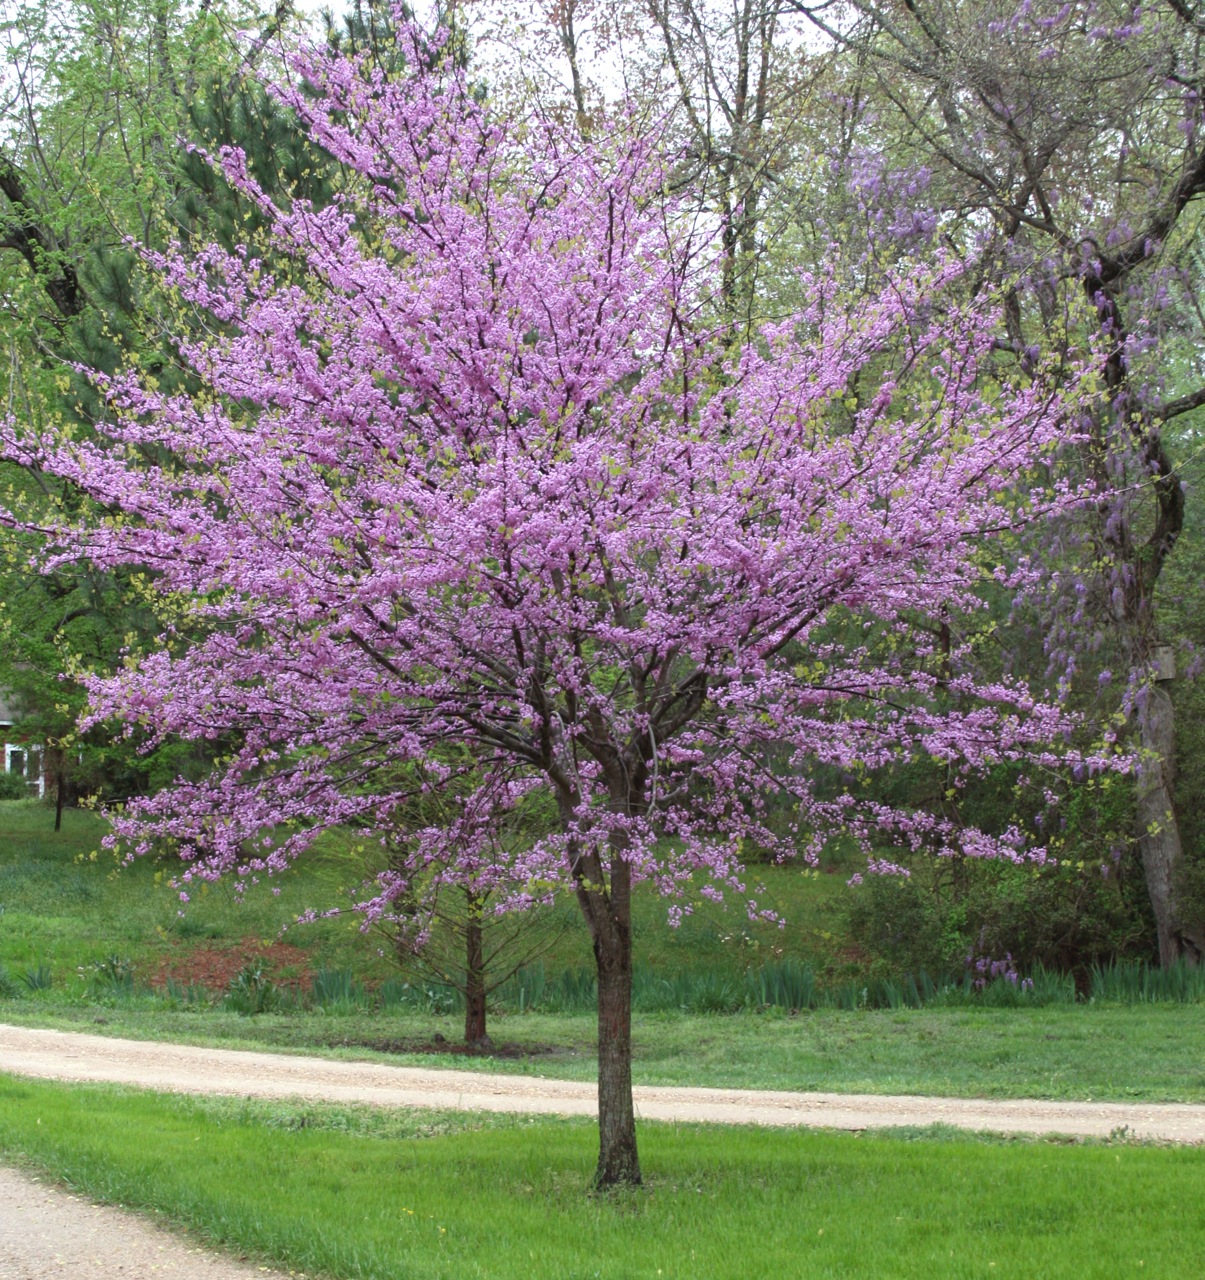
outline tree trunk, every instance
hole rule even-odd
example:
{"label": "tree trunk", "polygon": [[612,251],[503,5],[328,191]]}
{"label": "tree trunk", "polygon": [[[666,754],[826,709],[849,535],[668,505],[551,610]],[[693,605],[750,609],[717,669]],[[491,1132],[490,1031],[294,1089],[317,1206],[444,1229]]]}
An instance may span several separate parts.
{"label": "tree trunk", "polygon": [[1141,756],[1136,779],[1137,832],[1145,879],[1156,920],[1161,966],[1166,967],[1183,958],[1196,959],[1201,951],[1182,930],[1178,921],[1176,871],[1182,848],[1173,799],[1175,735],[1173,706],[1168,691],[1152,678],[1151,661],[1157,641],[1156,590],[1159,577],[1183,530],[1185,510],[1184,488],[1166,450],[1157,422],[1142,409],[1142,398],[1131,384],[1125,349],[1129,334],[1119,297],[1126,273],[1117,271],[1108,279],[1095,270],[1084,278],[1086,297],[1096,309],[1111,345],[1103,368],[1104,382],[1112,401],[1112,416],[1099,420],[1104,429],[1094,451],[1098,478],[1111,489],[1118,478],[1108,465],[1109,452],[1128,441],[1154,500],[1153,527],[1141,544],[1135,544],[1133,520],[1124,490],[1105,525],[1105,542],[1114,557],[1123,599],[1113,618],[1128,642],[1132,670],[1147,672],[1147,685],[1138,709],[1138,735]]}
{"label": "tree trunk", "polygon": [[482,925],[480,921],[480,899],[468,892],[468,915],[466,929],[465,987],[465,1044],[472,1049],[486,1049],[492,1045],[486,1026],[486,981]]}
{"label": "tree trunk", "polygon": [[65,800],[67,766],[66,751],[61,747],[52,747],[47,749],[43,764],[44,776],[49,776],[53,770],[55,781],[55,818],[54,829],[56,833],[61,831],[62,817]]}
{"label": "tree trunk", "polygon": [[[569,852],[577,899],[590,932],[596,964],[598,1013],[598,1061],[599,1157],[594,1183],[596,1189],[641,1185],[632,1090],[631,996],[632,992],[631,870],[627,857],[627,835],[621,829],[612,832],[606,844],[607,861],[604,866],[603,849],[595,844],[583,845],[570,835]],[[627,774],[612,782],[612,806],[616,812],[629,813],[643,810],[642,777]],[[565,788],[558,797],[566,831],[570,831],[575,822],[577,795]]]}
{"label": "tree trunk", "polygon": [[641,1184],[635,1127],[631,1064],[632,947],[630,925],[626,923],[616,928],[614,938],[595,941],[598,988],[598,1084],[600,1151],[595,1183],[598,1188]]}
{"label": "tree trunk", "polygon": [[1156,921],[1160,961],[1163,968],[1183,960],[1196,964],[1205,952],[1205,925],[1179,919],[1175,879],[1183,851],[1174,806],[1174,709],[1168,691],[1156,682],[1146,690],[1145,703],[1139,713],[1140,758],[1137,771],[1137,813],[1139,846],[1147,885]]}

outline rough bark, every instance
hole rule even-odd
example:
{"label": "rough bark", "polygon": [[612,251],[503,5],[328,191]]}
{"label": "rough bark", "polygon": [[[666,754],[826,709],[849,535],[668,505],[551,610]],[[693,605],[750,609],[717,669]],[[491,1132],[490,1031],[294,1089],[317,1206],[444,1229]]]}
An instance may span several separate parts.
{"label": "rough bark", "polygon": [[[1104,382],[1116,409],[1111,442],[1102,436],[1095,447],[1098,458],[1129,440],[1141,474],[1149,477],[1155,518],[1150,532],[1141,542],[1134,538],[1134,522],[1123,495],[1104,540],[1117,567],[1121,601],[1112,621],[1128,642],[1132,669],[1148,672],[1158,636],[1155,593],[1159,577],[1182,532],[1185,519],[1184,489],[1164,443],[1158,421],[1141,407],[1124,354],[1129,332],[1117,291],[1103,272],[1085,279],[1085,294],[1097,309],[1104,331],[1115,337],[1104,364]],[[1185,958],[1195,962],[1201,952],[1179,926],[1177,870],[1183,848],[1174,803],[1175,714],[1167,689],[1151,680],[1138,710],[1136,729],[1141,754],[1136,790],[1137,838],[1146,884],[1156,921],[1160,962],[1165,967]]]}
{"label": "rough bark", "polygon": [[632,999],[632,953],[630,920],[621,923],[605,940],[596,939],[594,947],[598,980],[598,1083],[600,1152],[595,1184],[599,1188],[621,1185],[639,1185],[642,1181],[638,1157],[632,1087],[631,1003]]}
{"label": "rough bark", "polygon": [[1166,967],[1180,961],[1198,964],[1205,953],[1205,925],[1181,919],[1175,886],[1182,849],[1174,805],[1174,707],[1166,689],[1156,683],[1148,689],[1138,719],[1141,753],[1137,774],[1137,820],[1145,878],[1155,916],[1161,965]]}
{"label": "rough bark", "polygon": [[[571,845],[571,860],[576,896],[591,935],[596,967],[598,1000],[598,1051],[599,1159],[595,1177],[596,1189],[641,1184],[632,1087],[631,999],[632,995],[631,868],[625,856],[626,838],[616,833],[609,844],[607,866],[599,847]],[[611,801],[617,809],[629,812],[643,803],[639,780],[634,790],[616,784]],[[571,820],[574,796],[565,788],[559,796],[564,821]]]}

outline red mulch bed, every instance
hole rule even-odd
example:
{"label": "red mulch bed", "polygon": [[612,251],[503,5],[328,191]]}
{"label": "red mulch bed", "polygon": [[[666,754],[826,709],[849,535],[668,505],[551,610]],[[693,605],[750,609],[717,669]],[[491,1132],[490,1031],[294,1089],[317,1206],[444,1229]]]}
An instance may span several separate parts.
{"label": "red mulch bed", "polygon": [[252,937],[234,943],[194,945],[178,942],[171,943],[173,953],[161,959],[149,979],[153,987],[164,987],[170,978],[182,986],[193,984],[214,992],[225,990],[241,969],[252,963],[261,963],[268,975],[281,986],[302,988],[311,984],[313,976],[309,953],[299,946],[281,942],[265,943]]}

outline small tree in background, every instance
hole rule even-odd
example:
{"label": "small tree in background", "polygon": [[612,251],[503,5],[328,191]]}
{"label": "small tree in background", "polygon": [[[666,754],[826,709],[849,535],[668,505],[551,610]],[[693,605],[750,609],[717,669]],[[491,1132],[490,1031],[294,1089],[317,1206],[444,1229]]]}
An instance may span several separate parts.
{"label": "small tree in background", "polygon": [[[428,786],[417,802],[393,814],[393,829],[385,835],[386,867],[377,888],[395,878],[393,907],[377,920],[402,970],[432,978],[459,993],[465,1002],[465,1046],[474,1052],[493,1047],[487,1028],[488,997],[551,948],[565,931],[563,920],[552,920],[547,913],[515,912],[516,898],[523,895],[534,908],[550,897],[555,886],[515,882],[506,875],[520,851],[555,828],[555,811],[532,785],[499,787],[495,778],[478,785],[470,775],[463,794],[446,785]],[[414,868],[424,864],[420,846],[433,836],[445,852],[450,842],[460,841],[464,852],[454,859],[444,855],[417,875]]]}
{"label": "small tree in background", "polygon": [[[951,269],[888,281],[878,302],[846,306],[831,283],[809,281],[810,306],[741,345],[716,319],[721,266],[713,237],[668,200],[654,139],[626,136],[622,116],[591,142],[547,119],[498,116],[434,41],[409,28],[406,74],[393,79],[355,59],[311,49],[291,64],[304,87],[279,92],[351,177],[343,199],[320,211],[299,199],[281,208],[259,189],[236,150],[220,158],[226,177],[259,207],[267,232],[262,248],[181,250],[155,259],[167,287],[208,319],[210,336],[180,341],[180,356],[205,387],[198,395],[161,390],[135,371],[100,382],[111,410],[95,440],[28,436],[17,421],[3,429],[7,456],[73,481],[113,514],[89,526],[47,528],[49,567],[82,556],[101,566],[146,565],[158,589],[186,602],[187,646],[168,628],[159,651],[90,686],[95,717],[115,717],[159,740],[238,734],[239,746],[214,775],[133,804],[115,820],[116,837],[138,854],[170,842],[183,856],[182,898],[193,880],[232,877],[240,889],[302,857],[322,829],[347,823],[380,834],[423,795],[543,791],[558,815],[556,831],[528,843],[497,841],[487,814],[417,832],[359,907],[371,928],[434,876],[451,888],[496,883],[504,906],[519,910],[558,887],[574,894],[590,932],[598,977],[600,1186],[640,1182],[631,1089],[632,888],[648,881],[678,920],[694,894],[743,896],[751,919],[768,915],[743,870],[743,854],[814,857],[832,831],[852,832],[882,872],[884,844],[987,857],[1042,858],[1012,830],[989,835],[928,814],[859,801],[859,776],[918,757],[948,761],[957,780],[1006,760],[1054,767],[1067,719],[1016,683],[976,681],[968,654],[917,648],[908,616],[980,609],[979,586],[1003,558],[1004,534],[1070,500],[1046,481],[1053,451],[1073,433],[1080,395],[1072,370],[1046,377],[993,367],[993,314],[939,305]],[[837,795],[811,785],[815,764],[850,781]],[[291,263],[285,282],[267,260]]]}

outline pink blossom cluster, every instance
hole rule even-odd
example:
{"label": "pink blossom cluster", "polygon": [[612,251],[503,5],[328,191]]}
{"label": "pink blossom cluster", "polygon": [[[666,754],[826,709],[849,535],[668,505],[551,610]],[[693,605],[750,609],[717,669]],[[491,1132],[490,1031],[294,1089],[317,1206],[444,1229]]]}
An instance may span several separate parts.
{"label": "pink blossom cluster", "polygon": [[[539,117],[504,116],[412,30],[411,71],[392,81],[353,57],[309,51],[293,64],[306,88],[279,92],[350,175],[333,207],[274,206],[235,151],[214,160],[268,222],[254,247],[179,249],[153,259],[165,285],[201,320],[177,344],[199,391],[163,391],[134,370],[98,381],[109,410],[93,434],[36,434],[14,419],[2,427],[3,454],[69,481],[112,513],[92,523],[49,528],[47,566],[83,557],[102,567],[141,566],[183,615],[156,652],[91,681],[92,721],[114,718],[155,743],[175,736],[237,743],[213,776],[135,802],[114,819],[117,838],[135,854],[169,843],[186,859],[183,881],[231,876],[241,885],[285,867],[335,824],[380,834],[434,793],[457,794],[461,817],[409,830],[404,853],[359,906],[369,921],[387,915],[421,875],[509,885],[507,903],[520,907],[564,886],[590,891],[600,849],[677,901],[693,890],[744,895],[751,918],[771,915],[744,877],[747,854],[814,857],[832,832],[850,833],[867,848],[1040,859],[1013,831],[1002,838],[864,798],[861,778],[911,759],[939,761],[958,785],[1003,761],[1058,770],[1068,754],[1069,716],[1018,681],[978,679],[966,653],[939,654],[915,621],[977,613],[1010,533],[1075,501],[1050,469],[1088,393],[1075,371],[996,367],[994,312],[955,302],[956,265],[903,270],[870,301],[847,300],[826,278],[807,280],[808,306],[738,343],[715,317],[717,245],[670,197],[656,140],[617,128],[592,140]],[[497,840],[493,817],[535,786],[554,797],[560,828],[521,845]],[[818,766],[851,779],[837,794],[816,784]]]}

